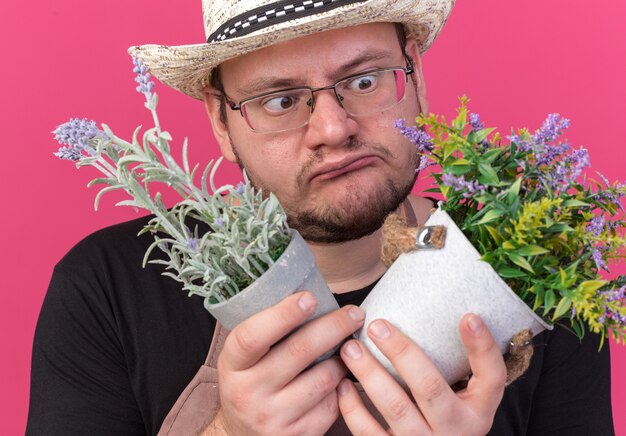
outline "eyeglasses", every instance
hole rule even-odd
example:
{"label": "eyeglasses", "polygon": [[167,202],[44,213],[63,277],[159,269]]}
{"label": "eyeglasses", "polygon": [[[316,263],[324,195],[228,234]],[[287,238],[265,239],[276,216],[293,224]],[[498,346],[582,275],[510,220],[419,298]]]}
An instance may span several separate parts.
{"label": "eyeglasses", "polygon": [[319,88],[303,87],[298,87],[274,91],[243,100],[237,104],[224,94],[230,109],[239,111],[252,130],[261,133],[280,132],[300,128],[308,123],[315,106],[314,93],[332,89],[341,107],[351,116],[366,116],[393,107],[404,99],[408,76],[415,71],[407,57],[407,66],[376,69],[349,76],[338,81],[333,85]]}

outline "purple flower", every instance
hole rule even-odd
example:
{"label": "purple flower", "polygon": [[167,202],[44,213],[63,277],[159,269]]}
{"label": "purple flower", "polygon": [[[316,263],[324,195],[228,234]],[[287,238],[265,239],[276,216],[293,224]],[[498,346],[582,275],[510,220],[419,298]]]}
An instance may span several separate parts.
{"label": "purple flower", "polygon": [[431,137],[424,131],[416,127],[407,127],[404,120],[400,119],[395,121],[395,127],[399,129],[402,134],[415,144],[418,152],[420,153],[429,152],[433,150],[434,146],[432,142]]}
{"label": "purple flower", "polygon": [[240,195],[244,195],[243,194],[245,191],[245,185],[243,182],[239,182],[235,188],[235,192]]}
{"label": "purple flower", "polygon": [[545,143],[554,141],[561,133],[569,127],[570,123],[570,119],[561,118],[559,114],[553,113],[548,116],[541,128],[537,130],[533,136],[534,143]]}
{"label": "purple flower", "polygon": [[442,175],[442,182],[444,185],[452,187],[455,191],[466,191],[463,195],[464,198],[468,198],[476,193],[483,194],[487,188],[485,186],[480,184],[475,180],[471,181],[466,181],[462,175],[458,177],[447,173]]}
{"label": "purple flower", "polygon": [[589,154],[587,150],[583,148],[575,150],[567,157],[567,162],[571,169],[571,180],[573,181],[579,177],[584,169],[591,166],[590,161]]}
{"label": "purple flower", "polygon": [[626,196],[626,184],[620,183],[616,183],[615,186],[611,186],[611,184],[606,177],[599,173],[598,173],[605,185],[605,190],[599,191],[595,195],[599,200],[614,204],[616,206],[623,212],[625,211],[621,201],[624,196]]}
{"label": "purple flower", "polygon": [[602,174],[598,172],[597,174],[598,174],[604,183],[606,187],[610,187],[611,185],[608,179]]}
{"label": "purple flower", "polygon": [[568,188],[572,184],[580,177],[584,169],[590,166],[589,155],[587,149],[581,148],[573,151],[568,155],[565,153],[569,147],[567,144],[559,144],[560,147],[554,151],[550,151],[553,147],[545,146],[546,153],[539,152],[535,155],[537,160],[537,165],[546,166],[539,177],[542,182],[544,182],[551,189],[558,192]]}
{"label": "purple flower", "polygon": [[82,119],[75,118],[59,126],[52,132],[59,143],[68,147],[61,147],[55,155],[60,158],[76,161],[82,157],[84,151],[90,155],[94,155],[95,151],[89,141],[95,138],[109,139],[107,135],[103,131],[99,130],[95,122]]}
{"label": "purple flower", "polygon": [[626,193],[619,191],[623,187],[619,185],[614,189],[609,188],[606,190],[598,192],[595,194],[599,199],[615,205],[624,213],[625,210],[620,200],[626,195]]}
{"label": "purple flower", "polygon": [[198,247],[198,239],[194,238],[191,238],[187,240],[187,248],[191,249],[189,250],[197,251]]}
{"label": "purple flower", "polygon": [[140,93],[144,94],[147,102],[150,102],[152,98],[152,91],[154,87],[154,82],[149,80],[151,76],[148,72],[148,68],[143,62],[140,58],[136,57],[133,60],[134,67],[133,71],[137,74],[135,80],[138,84],[136,90]]}
{"label": "purple flower", "polygon": [[547,145],[549,144],[538,143],[540,144],[533,144],[531,145],[536,164],[537,166],[550,165],[556,160],[564,159],[563,157],[570,149],[570,145],[567,143],[562,143]]}
{"label": "purple flower", "polygon": [[471,113],[469,116],[469,122],[472,131],[476,132],[481,130],[484,129],[484,123],[480,120],[480,115],[475,113]]}
{"label": "purple flower", "polygon": [[602,253],[600,249],[595,248],[592,252],[592,257],[596,264],[596,266],[598,270],[603,269],[608,272],[608,267],[603,258]]}
{"label": "purple flower", "polygon": [[530,141],[523,137],[523,136],[515,134],[510,134],[512,135],[507,136],[507,138],[510,142],[515,143],[520,151],[524,152],[528,152],[534,149],[534,144]]}
{"label": "purple flower", "polygon": [[605,295],[608,295],[607,302],[618,301],[622,301],[626,299],[626,285],[625,285],[618,289],[613,289],[609,291],[604,291]]}
{"label": "purple flower", "polygon": [[422,171],[423,170],[436,164],[435,163],[430,157],[426,155],[421,155],[420,160],[418,167],[416,168],[416,172]]}
{"label": "purple flower", "polygon": [[591,233],[593,236],[598,237],[604,231],[605,227],[605,220],[603,216],[595,216],[589,223],[586,227],[586,231]]}
{"label": "purple flower", "polygon": [[624,315],[618,310],[612,310],[609,303],[617,302],[617,308],[623,307],[623,304],[626,303],[626,285],[618,289],[613,289],[606,291],[601,291],[600,294],[606,297],[604,313],[600,317],[598,320],[602,325],[606,320],[607,318],[612,320],[622,327],[626,327],[626,315]]}
{"label": "purple flower", "polygon": [[54,155],[63,160],[78,161],[83,156],[80,150],[72,147],[61,147]]}
{"label": "purple flower", "polygon": [[214,221],[213,224],[219,227],[223,227],[225,223],[224,219],[220,216],[221,217],[217,217]]}

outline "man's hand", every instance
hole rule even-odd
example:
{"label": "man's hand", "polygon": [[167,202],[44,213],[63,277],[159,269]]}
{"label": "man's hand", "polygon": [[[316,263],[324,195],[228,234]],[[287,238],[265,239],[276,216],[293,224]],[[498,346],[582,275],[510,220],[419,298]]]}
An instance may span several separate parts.
{"label": "man's hand", "polygon": [[[506,379],[506,369],[503,358],[488,329],[477,315],[468,314],[461,320],[460,327],[461,337],[467,350],[470,364],[473,374],[466,389],[457,393],[453,392],[433,363],[417,345],[387,321],[378,320],[370,324],[368,334],[375,344],[390,361],[401,377],[407,383],[415,402],[361,343],[353,339],[342,346],[341,357],[347,366],[361,383],[370,399],[385,419],[394,435],[459,435],[484,435],[490,430],[496,410],[502,398]],[[344,379],[338,387],[339,407],[347,425],[354,435],[388,434],[365,408],[355,387],[348,379]]]}
{"label": "man's hand", "polygon": [[339,415],[336,390],[339,383],[347,373],[339,358],[331,358],[306,369],[314,360],[339,344],[348,336],[363,325],[364,314],[359,307],[347,306],[309,322],[285,338],[289,333],[302,324],[313,311],[316,301],[312,293],[300,292],[291,296],[274,306],[251,317],[236,327],[227,338],[217,363],[221,408],[214,422],[216,426],[230,435],[251,434],[292,435],[322,434],[332,425]]}

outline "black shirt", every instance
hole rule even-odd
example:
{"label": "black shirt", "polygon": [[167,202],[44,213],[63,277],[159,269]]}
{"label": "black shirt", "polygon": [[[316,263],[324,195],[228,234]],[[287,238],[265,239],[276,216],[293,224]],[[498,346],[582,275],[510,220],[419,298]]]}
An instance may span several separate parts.
{"label": "black shirt", "polygon": [[[161,275],[164,267],[156,265],[141,266],[146,249],[154,238],[149,234],[136,236],[149,218],[140,218],[96,232],[76,245],[56,266],[44,301],[36,330],[33,351],[30,405],[27,434],[38,435],[104,434],[127,435],[156,434],[170,408],[205,360],[216,322],[204,308],[200,297],[188,297],[175,280]],[[558,326],[551,332],[544,332],[535,338],[535,353],[529,369],[523,376],[506,389],[490,435],[538,434],[591,435],[612,435],[613,431],[611,414],[609,352],[608,344],[598,353],[598,337],[589,333],[582,343],[569,331]],[[374,284],[366,288],[337,296],[340,304],[360,304]]]}

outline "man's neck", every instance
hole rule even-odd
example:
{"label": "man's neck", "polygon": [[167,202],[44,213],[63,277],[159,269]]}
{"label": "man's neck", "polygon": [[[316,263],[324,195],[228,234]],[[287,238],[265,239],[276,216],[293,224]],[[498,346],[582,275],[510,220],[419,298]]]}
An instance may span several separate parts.
{"label": "man's neck", "polygon": [[[381,230],[360,239],[337,244],[325,244],[307,243],[316,257],[316,262],[321,272],[333,293],[339,294],[359,289],[369,285],[383,275],[386,269],[380,259],[381,237]],[[432,202],[427,199],[409,196],[409,199],[419,224],[423,224],[427,218],[432,207]],[[402,213],[402,205],[396,213]]]}
{"label": "man's neck", "polygon": [[333,293],[339,294],[362,288],[370,284],[383,275],[386,270],[380,259],[381,230],[360,239],[338,244],[318,244],[312,243],[308,244],[315,256],[317,265]]}

